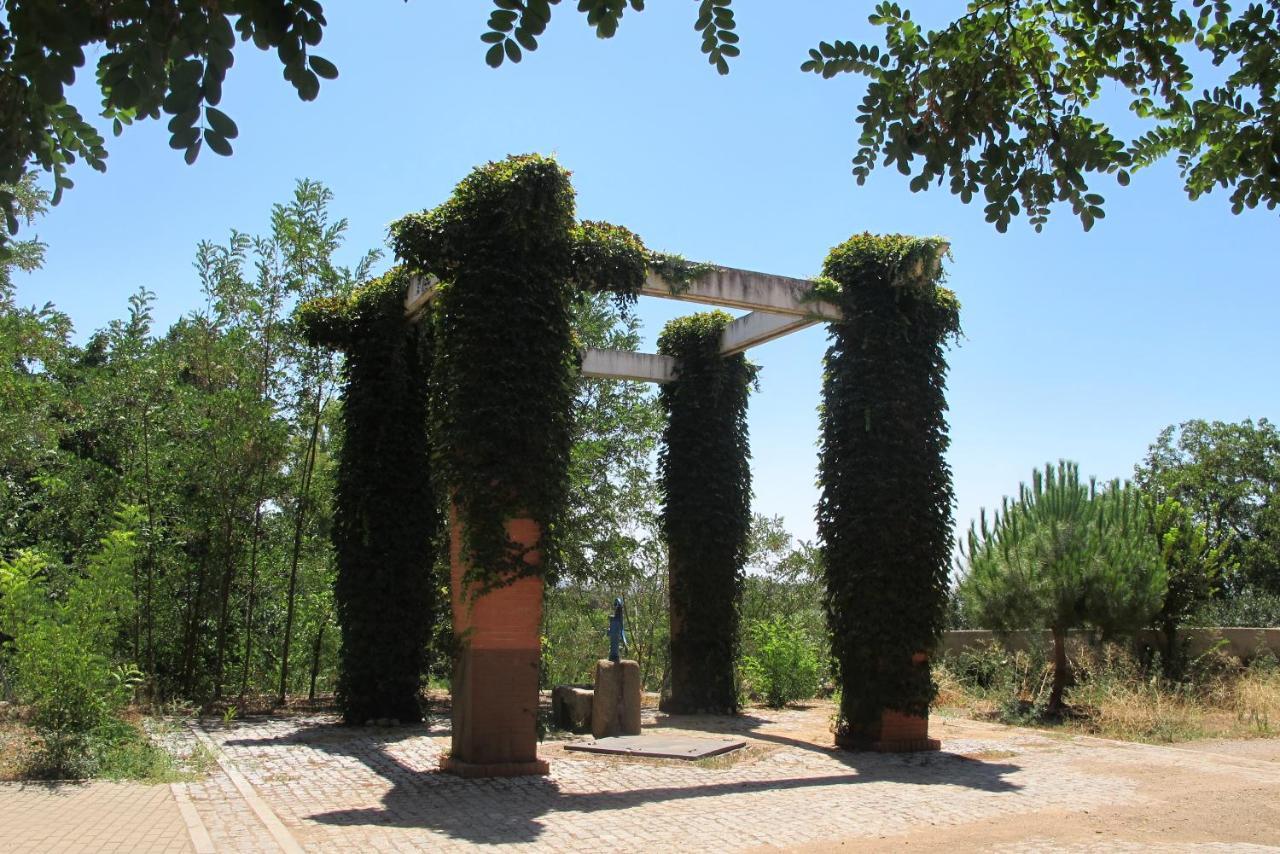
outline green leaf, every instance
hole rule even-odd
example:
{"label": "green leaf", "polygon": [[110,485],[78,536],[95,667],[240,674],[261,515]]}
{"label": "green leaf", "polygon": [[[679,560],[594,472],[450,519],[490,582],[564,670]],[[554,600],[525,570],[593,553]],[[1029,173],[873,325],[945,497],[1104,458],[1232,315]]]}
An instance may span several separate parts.
{"label": "green leaf", "polygon": [[199,129],[195,127],[188,127],[180,131],[173,133],[169,143],[172,148],[177,150],[188,149],[199,139],[200,133]]}
{"label": "green leaf", "polygon": [[[224,139],[235,139],[238,135],[238,129],[234,121],[223,112],[213,107],[207,107],[205,111],[206,119],[211,129]],[[211,148],[217,150],[211,142]]]}
{"label": "green leaf", "polygon": [[311,54],[308,58],[308,63],[311,69],[319,77],[323,79],[330,80],[336,79],[339,74],[337,67],[330,61],[322,57]]}
{"label": "green leaf", "polygon": [[485,60],[488,65],[493,68],[497,68],[501,66],[504,60],[504,46],[500,43],[492,46],[486,53]]}
{"label": "green leaf", "polygon": [[319,92],[319,80],[317,76],[309,70],[304,69],[295,75],[294,82],[300,98],[305,101],[310,101],[315,99]]}
{"label": "green leaf", "polygon": [[527,30],[523,28],[517,28],[515,32],[515,38],[523,48],[529,51],[534,51],[537,47],[537,42],[534,36]]}
{"label": "green leaf", "polygon": [[204,132],[204,140],[215,153],[221,156],[230,156],[232,153],[232,147],[226,139],[211,128],[207,128]]}

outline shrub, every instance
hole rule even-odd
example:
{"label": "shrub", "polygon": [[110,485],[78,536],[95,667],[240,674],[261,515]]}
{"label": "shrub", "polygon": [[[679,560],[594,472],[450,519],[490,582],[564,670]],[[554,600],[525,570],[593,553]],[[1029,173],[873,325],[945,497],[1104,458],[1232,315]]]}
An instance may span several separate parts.
{"label": "shrub", "polygon": [[821,666],[817,651],[802,628],[794,622],[779,617],[753,623],[749,630],[756,653],[743,659],[743,671],[751,690],[764,699],[765,703],[772,708],[780,708],[791,702],[814,697],[820,685]]}
{"label": "shrub", "polygon": [[139,521],[136,507],[119,513],[114,527],[63,596],[58,597],[45,585],[49,560],[35,551],[22,552],[12,561],[0,563],[0,626],[15,639],[9,645],[9,668],[19,701],[30,707],[30,724],[43,744],[29,772],[37,777],[89,777],[98,767],[102,746],[113,729],[117,713],[129,700],[142,675],[113,659],[112,648],[117,631],[132,613],[131,571],[136,552],[135,531]]}
{"label": "shrub", "polygon": [[1280,595],[1271,594],[1255,587],[1246,587],[1238,592],[1228,592],[1202,606],[1187,622],[1197,626],[1280,627]]}

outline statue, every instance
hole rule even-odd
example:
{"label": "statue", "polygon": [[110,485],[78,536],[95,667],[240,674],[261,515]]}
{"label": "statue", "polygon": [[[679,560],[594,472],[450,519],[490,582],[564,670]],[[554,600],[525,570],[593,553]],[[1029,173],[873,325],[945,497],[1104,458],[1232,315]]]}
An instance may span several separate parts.
{"label": "statue", "polygon": [[615,598],[613,615],[611,616],[607,633],[610,639],[609,661],[616,663],[620,661],[620,646],[628,644],[624,626],[623,609],[623,601],[621,597]]}

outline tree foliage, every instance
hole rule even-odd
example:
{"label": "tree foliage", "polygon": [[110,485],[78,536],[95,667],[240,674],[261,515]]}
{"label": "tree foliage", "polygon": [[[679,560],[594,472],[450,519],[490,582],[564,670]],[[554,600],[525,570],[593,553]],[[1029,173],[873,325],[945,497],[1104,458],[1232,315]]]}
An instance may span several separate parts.
{"label": "tree foliage", "polygon": [[[1280,0],[1263,0],[1236,10],[1227,0],[972,0],[961,15],[935,29],[924,26],[896,1],[884,0],[873,6],[868,21],[884,30],[881,44],[831,39],[811,48],[800,69],[827,78],[851,72],[869,81],[856,118],[861,130],[852,172],[862,184],[877,165],[892,166],[910,178],[912,192],[945,185],[965,202],[984,200],[986,219],[1002,232],[1020,215],[1040,231],[1056,203],[1067,203],[1087,231],[1104,213],[1104,198],[1094,187],[1098,178],[1112,176],[1123,187],[1133,172],[1172,156],[1192,200],[1219,187],[1229,189],[1232,212],[1280,203],[1280,80],[1274,72],[1280,60]],[[485,35],[487,63],[496,67],[535,48],[559,0],[495,0]],[[739,51],[731,0],[700,0],[695,27],[702,35],[702,51],[722,75]],[[583,0],[578,6],[603,39],[614,35],[626,9],[643,10],[643,3],[620,0]],[[1105,119],[1114,98],[1121,97],[1142,129],[1128,139]]]}
{"label": "tree foliage", "polygon": [[845,745],[877,740],[882,711],[889,710],[924,716],[935,693],[927,663],[913,656],[933,651],[944,625],[953,502],[950,470],[944,458],[947,445],[944,347],[959,331],[955,294],[940,285],[946,244],[940,240],[864,234],[851,238],[830,252],[815,295],[838,304],[843,318],[828,325],[829,346],[825,356],[820,427],[818,528],[827,580],[826,605],[832,647],[843,690],[836,737]]}
{"label": "tree foliage", "polygon": [[1249,419],[1236,423],[1195,419],[1164,429],[1135,471],[1135,480],[1154,503],[1176,499],[1204,529],[1208,547],[1217,550],[1225,561],[1236,569],[1223,573],[1220,584],[1234,594],[1249,586],[1280,595],[1280,431],[1265,417],[1256,423]]}
{"label": "tree foliage", "polygon": [[1165,567],[1138,490],[1116,480],[1100,491],[1095,482],[1081,484],[1076,463],[1062,462],[1033,473],[1032,485],[1021,484],[1017,500],[1006,500],[989,525],[985,513],[967,535],[965,572],[959,592],[975,624],[1001,632],[1028,629],[1051,629],[1054,638],[1055,678],[1047,710],[1057,713],[1070,672],[1065,650],[1066,632],[1086,626],[1109,636],[1121,636],[1148,625],[1160,608],[1168,586]]}
{"label": "tree foliage", "polygon": [[[347,223],[329,216],[330,192],[314,182],[302,181],[288,200],[272,208],[269,232],[256,238],[235,231],[225,243],[202,242],[194,265],[206,301],[163,331],[152,326],[153,296],[144,290],[133,296],[119,320],[73,344],[70,320],[50,306],[33,310],[17,305],[10,291],[0,301],[0,349],[8,369],[0,374],[0,391],[6,403],[0,421],[0,558],[34,548],[45,556],[49,589],[64,593],[114,524],[110,509],[129,503],[142,509],[129,587],[135,606],[124,620],[115,653],[143,670],[146,698],[159,703],[181,698],[204,702],[231,695],[244,704],[285,679],[287,689],[330,691],[337,640],[331,628],[333,559],[329,545],[331,460],[336,449],[334,389],[336,362],[305,343],[286,319],[295,301],[344,291],[366,275],[376,253],[349,270],[335,264]],[[306,651],[302,665],[290,671],[283,664],[291,640]]]}
{"label": "tree foliage", "polygon": [[[964,201],[984,197],[986,217],[1001,231],[1020,213],[1039,231],[1056,202],[1068,203],[1087,231],[1103,213],[1103,197],[1092,190],[1090,180],[1107,174],[1128,185],[1130,172],[1174,156],[1192,200],[1220,185],[1230,189],[1233,213],[1262,204],[1273,210],[1280,199],[1280,104],[1277,100],[1278,1],[1252,3],[1238,12],[1226,0],[1124,0],[1102,3],[1077,0],[975,0],[965,14],[938,30],[927,30],[895,2],[879,2],[869,20],[884,30],[884,46],[837,41],[818,44],[802,68],[825,77],[849,71],[870,81],[857,117],[862,129],[853,171],[861,184],[880,161],[910,176],[912,191],[945,184]],[[1108,99],[1120,91],[1145,130],[1127,141],[1103,117]]]}
{"label": "tree foliage", "polygon": [[[304,101],[317,97],[321,79],[335,79],[337,67],[312,51],[321,41],[326,20],[318,0],[228,0],[215,4],[193,2],[155,3],[127,0],[47,2],[40,0],[6,0],[0,31],[0,185],[17,183],[30,164],[54,173],[54,204],[72,183],[66,168],[79,158],[102,172],[108,152],[102,135],[66,97],[86,61],[86,54],[97,56],[95,78],[102,97],[101,112],[117,136],[133,121],[169,116],[170,147],[182,151],[190,164],[205,145],[219,155],[230,155],[238,130],[233,120],[219,108],[226,74],[232,66],[237,38],[278,55],[285,77]],[[0,187],[0,199],[11,234],[18,229],[18,211],[14,194]]]}
{"label": "tree foliage", "polygon": [[1156,538],[1167,581],[1166,592],[1154,622],[1164,634],[1163,664],[1167,675],[1177,676],[1182,669],[1183,655],[1176,636],[1177,630],[1213,598],[1219,579],[1234,570],[1222,549],[1210,545],[1204,527],[1194,519],[1190,511],[1175,499],[1168,498],[1150,509],[1152,532]]}
{"label": "tree foliage", "polygon": [[659,399],[667,419],[658,466],[663,503],[661,524],[668,548],[671,613],[671,676],[669,693],[662,698],[662,709],[676,713],[736,713],[739,700],[735,672],[739,643],[739,608],[751,521],[751,485],[746,402],[757,371],[741,353],[727,356],[719,353],[723,329],[733,318],[718,310],[675,319],[665,326],[658,340],[658,351],[678,359],[677,378],[661,387]]}

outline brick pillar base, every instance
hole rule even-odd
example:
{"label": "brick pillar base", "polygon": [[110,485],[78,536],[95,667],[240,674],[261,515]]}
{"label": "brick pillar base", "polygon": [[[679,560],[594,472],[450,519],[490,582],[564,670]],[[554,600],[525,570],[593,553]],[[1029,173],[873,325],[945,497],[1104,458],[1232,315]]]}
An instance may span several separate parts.
{"label": "brick pillar base", "polygon": [[[473,599],[462,581],[466,567],[460,558],[460,540],[456,514],[451,511],[451,594],[454,636],[458,646],[452,685],[452,751],[440,761],[442,770],[465,777],[504,777],[549,774],[549,764],[537,756],[537,726],[540,649],[539,631],[544,587],[540,578],[525,578]],[[512,540],[530,545],[538,538],[538,528],[532,520],[520,519],[509,522],[508,533]]]}
{"label": "brick pillar base", "polygon": [[928,737],[928,716],[907,715],[893,710],[884,710],[877,725],[861,731],[836,734],[837,747],[853,750],[867,750],[879,752],[914,752],[939,750],[942,746],[940,740]]}

